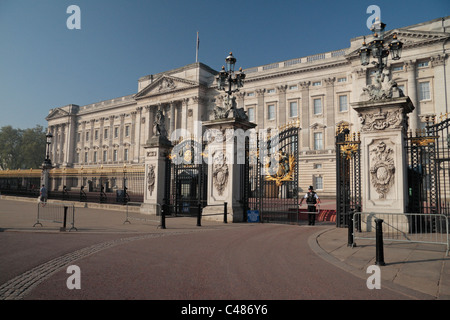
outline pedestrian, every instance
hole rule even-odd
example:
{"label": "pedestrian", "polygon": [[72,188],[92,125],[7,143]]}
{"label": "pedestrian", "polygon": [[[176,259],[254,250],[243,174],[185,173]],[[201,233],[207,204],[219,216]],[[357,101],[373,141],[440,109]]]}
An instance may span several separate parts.
{"label": "pedestrian", "polygon": [[309,186],[308,191],[302,199],[301,198],[300,204],[301,206],[305,198],[308,206],[308,225],[315,225],[316,208],[319,203],[320,203],[320,199],[318,196],[316,192],[314,192],[313,186]]}
{"label": "pedestrian", "polygon": [[40,200],[43,206],[44,206],[47,201],[48,193],[47,195],[47,190],[44,184],[43,184],[40,190]]}

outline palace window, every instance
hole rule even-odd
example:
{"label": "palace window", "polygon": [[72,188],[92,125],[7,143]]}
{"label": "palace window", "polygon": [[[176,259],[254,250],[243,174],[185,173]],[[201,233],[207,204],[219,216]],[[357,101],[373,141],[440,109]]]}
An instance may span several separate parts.
{"label": "palace window", "polygon": [[125,126],[125,136],[128,137],[129,137],[130,133],[130,126],[126,125],[128,126]]}
{"label": "palace window", "polygon": [[268,120],[274,120],[276,115],[275,114],[275,106],[274,104],[270,104],[269,106],[268,104]]}
{"label": "palace window", "polygon": [[107,152],[105,149],[103,152],[103,162],[106,162],[107,160]]}
{"label": "palace window", "polygon": [[118,150],[114,150],[113,153],[113,161],[118,161]]}
{"label": "palace window", "polygon": [[428,82],[420,82],[418,83],[418,87],[419,101],[428,100],[432,99],[431,98],[430,93],[430,82],[426,81]]}
{"label": "palace window", "polygon": [[323,133],[321,132],[315,132],[314,135],[314,150],[322,150],[323,148]]}
{"label": "palace window", "polygon": [[341,112],[348,111],[348,96],[346,95],[339,95],[339,111]]}
{"label": "palace window", "polygon": [[248,108],[248,118],[250,122],[254,122],[255,121],[255,117],[254,108],[252,107],[250,108]]}
{"label": "palace window", "polygon": [[119,127],[115,127],[114,130],[114,138],[118,138],[119,134]]}
{"label": "palace window", "polygon": [[124,161],[128,161],[129,159],[129,149],[124,149]]}
{"label": "palace window", "polygon": [[320,98],[317,98],[313,99],[313,111],[314,115],[317,115],[322,113],[322,99]]}
{"label": "palace window", "polygon": [[298,115],[298,105],[296,101],[293,101],[289,103],[290,111],[289,116],[292,117],[297,117]]}
{"label": "palace window", "polygon": [[104,138],[107,139],[108,137],[108,130],[106,127],[104,130]]}
{"label": "palace window", "polygon": [[94,151],[93,156],[93,162],[96,163],[97,161],[97,151]]}
{"label": "palace window", "polygon": [[316,190],[320,190],[323,189],[323,177],[321,176],[314,176],[314,178],[313,185]]}

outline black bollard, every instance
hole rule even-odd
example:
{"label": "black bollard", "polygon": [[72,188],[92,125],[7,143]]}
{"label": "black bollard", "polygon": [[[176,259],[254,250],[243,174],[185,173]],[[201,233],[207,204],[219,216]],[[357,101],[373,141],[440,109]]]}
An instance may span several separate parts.
{"label": "black bollard", "polygon": [[348,221],[348,242],[347,246],[352,247],[354,246],[353,229],[353,224],[354,212],[352,211],[350,211],[349,216],[350,214]]}
{"label": "black bollard", "polygon": [[60,229],[60,231],[66,231],[66,225],[67,217],[67,213],[68,207],[64,206],[64,212],[63,221],[63,225]]}
{"label": "black bollard", "polygon": [[201,209],[201,205],[199,202],[197,208],[198,209],[197,218],[197,226],[201,226],[201,216],[202,214]]}
{"label": "black bollard", "polygon": [[383,221],[384,220],[376,218],[378,219],[375,219],[376,227],[376,265],[380,266],[384,266],[385,264],[384,260],[383,241],[383,236],[382,225]]}
{"label": "black bollard", "polygon": [[164,203],[162,206],[162,208],[160,220],[160,225],[161,229],[166,229],[165,216],[167,208],[167,204]]}
{"label": "black bollard", "polygon": [[224,223],[227,223],[227,202],[224,202]]}

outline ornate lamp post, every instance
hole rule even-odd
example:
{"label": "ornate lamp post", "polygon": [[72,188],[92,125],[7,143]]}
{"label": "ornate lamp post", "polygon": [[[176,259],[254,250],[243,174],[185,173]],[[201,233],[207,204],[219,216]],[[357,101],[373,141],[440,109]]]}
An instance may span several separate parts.
{"label": "ornate lamp post", "polygon": [[226,62],[226,68],[223,66],[217,77],[218,90],[225,91],[229,97],[235,92],[239,91],[239,88],[243,87],[243,82],[245,78],[245,74],[240,67],[239,72],[235,73],[234,68],[235,68],[236,58],[230,53],[225,60]]}
{"label": "ornate lamp post", "polygon": [[233,93],[239,91],[240,88],[243,87],[244,80],[246,76],[241,67],[237,73],[235,70],[236,59],[230,51],[230,55],[226,57],[226,67],[222,65],[222,70],[218,74],[216,78],[217,82],[217,89],[223,91],[227,94],[227,98],[224,103],[224,107],[219,106],[214,109],[214,115],[216,119],[228,118],[230,114],[234,118],[238,118],[247,120],[248,118],[245,112],[242,108],[237,109],[236,106],[235,97],[231,97]]}
{"label": "ornate lamp post", "polygon": [[375,23],[372,25],[371,30],[374,35],[374,40],[367,45],[364,38],[363,46],[359,50],[359,52],[361,63],[364,67],[370,63],[370,56],[372,53],[372,57],[377,60],[372,62],[377,68],[380,76],[387,64],[387,60],[390,52],[392,60],[400,60],[403,44],[403,43],[398,40],[396,34],[394,34],[392,42],[385,48],[384,41],[384,36],[386,24],[382,23],[377,17]]}
{"label": "ornate lamp post", "polygon": [[50,147],[52,140],[53,136],[49,131],[46,135],[46,157],[43,163],[43,167],[46,168],[51,168],[52,166],[50,158]]}

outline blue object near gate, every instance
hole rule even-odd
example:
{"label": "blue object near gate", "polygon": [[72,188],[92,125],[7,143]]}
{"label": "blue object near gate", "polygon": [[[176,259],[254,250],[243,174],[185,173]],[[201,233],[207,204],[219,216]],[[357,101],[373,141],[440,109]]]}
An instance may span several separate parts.
{"label": "blue object near gate", "polygon": [[259,222],[259,210],[247,210],[247,222],[252,223]]}
{"label": "blue object near gate", "polygon": [[182,212],[185,213],[189,213],[190,211],[190,204],[187,202],[183,202],[182,208]]}

